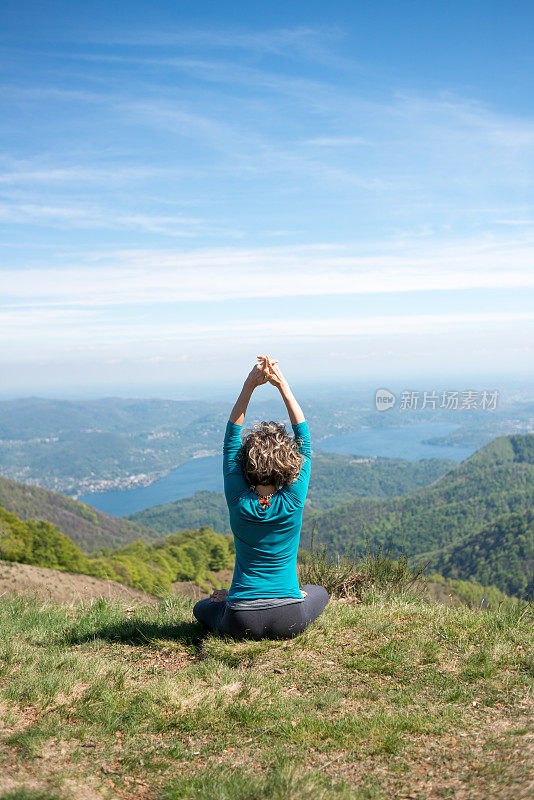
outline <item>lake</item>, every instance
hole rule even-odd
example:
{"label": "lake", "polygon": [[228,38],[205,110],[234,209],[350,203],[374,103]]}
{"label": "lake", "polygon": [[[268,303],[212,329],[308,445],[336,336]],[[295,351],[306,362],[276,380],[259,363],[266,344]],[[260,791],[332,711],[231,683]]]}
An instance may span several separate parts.
{"label": "lake", "polygon": [[417,460],[427,458],[446,458],[460,462],[473,453],[476,448],[468,447],[452,447],[423,444],[423,440],[435,437],[445,436],[461,426],[445,423],[418,423],[416,424],[386,429],[368,429],[331,436],[315,443],[315,449],[324,452],[334,452],[346,454],[377,456],[410,460]]}
{"label": "lake", "polygon": [[[446,435],[460,426],[442,423],[420,423],[412,425],[385,429],[369,429],[328,437],[314,444],[314,450],[368,456],[377,456],[415,460],[426,458],[445,458],[461,461],[468,457],[477,448],[463,447],[450,447],[422,444],[423,440],[432,437]],[[78,499],[101,511],[120,517],[151,507],[187,497],[200,490],[222,491],[222,455],[193,459],[172,470],[162,479],[148,486],[118,491],[111,491],[86,495]]]}

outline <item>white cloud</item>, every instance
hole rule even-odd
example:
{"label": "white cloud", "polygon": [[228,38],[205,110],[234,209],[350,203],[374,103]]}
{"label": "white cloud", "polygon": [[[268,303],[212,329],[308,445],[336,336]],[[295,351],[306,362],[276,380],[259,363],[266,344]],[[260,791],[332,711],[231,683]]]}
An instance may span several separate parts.
{"label": "white cloud", "polygon": [[56,305],[78,303],[101,306],[197,301],[213,301],[236,298],[332,295],[480,288],[534,287],[533,250],[528,238],[481,238],[477,240],[423,239],[361,243],[351,248],[321,244],[297,247],[245,248],[208,248],[192,250],[125,250],[60,255],[53,264],[5,269],[1,273],[4,299],[11,302]]}

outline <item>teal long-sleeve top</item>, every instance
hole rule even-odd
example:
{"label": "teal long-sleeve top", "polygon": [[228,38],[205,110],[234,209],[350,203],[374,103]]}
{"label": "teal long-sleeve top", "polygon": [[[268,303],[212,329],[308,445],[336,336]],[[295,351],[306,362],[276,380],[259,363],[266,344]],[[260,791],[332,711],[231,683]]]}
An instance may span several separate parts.
{"label": "teal long-sleeve top", "polygon": [[257,495],[244,479],[241,460],[241,426],[229,421],[226,428],[223,450],[223,470],[225,495],[229,511],[230,523],[234,536],[236,558],[233,578],[227,600],[262,598],[302,598],[297,576],[296,565],[303,511],[308,488],[311,464],[311,446],[309,430],[306,421],[292,425],[295,437],[304,460],[297,480],[277,491],[270,500],[270,507],[263,508]]}

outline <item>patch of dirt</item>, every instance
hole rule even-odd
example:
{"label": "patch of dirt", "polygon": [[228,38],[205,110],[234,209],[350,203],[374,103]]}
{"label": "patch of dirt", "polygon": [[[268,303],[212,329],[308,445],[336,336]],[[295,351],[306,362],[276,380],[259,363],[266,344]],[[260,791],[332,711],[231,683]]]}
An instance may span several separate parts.
{"label": "patch of dirt", "polygon": [[20,595],[35,596],[44,600],[51,600],[62,603],[74,604],[91,599],[103,598],[111,600],[122,599],[133,605],[150,603],[155,606],[157,599],[144,592],[116,582],[85,575],[66,572],[58,570],[0,560],[0,595]]}
{"label": "patch of dirt", "polygon": [[[212,582],[208,578],[203,582],[211,588],[209,593],[197,585],[192,581],[177,581],[172,584],[173,592],[192,599],[196,601],[208,597],[212,590],[216,588]],[[233,570],[222,570],[213,573],[221,584],[230,584],[233,577]]]}
{"label": "patch of dirt", "polygon": [[[3,765],[4,770],[9,769],[10,774],[4,773],[0,775],[0,794],[23,789],[27,792],[51,792],[55,797],[56,791],[57,765],[54,760],[39,759],[36,763],[22,764],[15,749],[6,749],[6,752],[0,755],[8,755]],[[82,784],[71,777],[65,777],[61,791],[61,795],[67,800],[102,800],[110,794],[103,795],[97,786],[97,781],[86,776]],[[68,770],[73,771],[73,766],[64,765],[63,776]]]}

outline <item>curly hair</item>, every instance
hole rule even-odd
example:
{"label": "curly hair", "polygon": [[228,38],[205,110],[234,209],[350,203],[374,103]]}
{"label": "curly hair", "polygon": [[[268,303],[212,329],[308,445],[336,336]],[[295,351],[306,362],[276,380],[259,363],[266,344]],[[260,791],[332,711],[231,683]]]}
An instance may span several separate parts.
{"label": "curly hair", "polygon": [[243,441],[241,452],[243,474],[247,482],[253,487],[257,485],[274,485],[278,489],[285,485],[291,484],[298,478],[304,458],[299,451],[297,442],[289,436],[284,425],[272,421],[268,422],[264,421],[254,426],[246,435]]}

